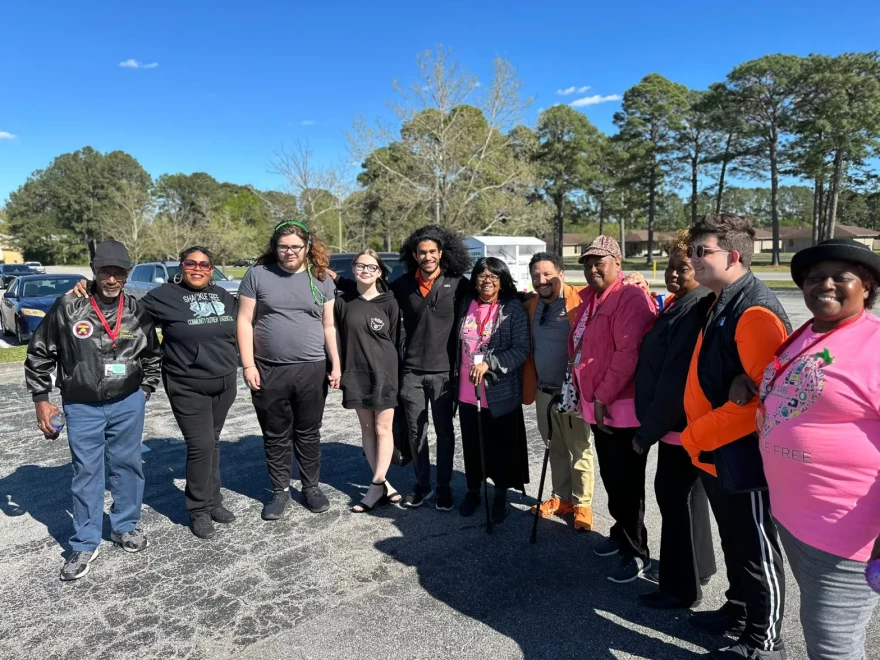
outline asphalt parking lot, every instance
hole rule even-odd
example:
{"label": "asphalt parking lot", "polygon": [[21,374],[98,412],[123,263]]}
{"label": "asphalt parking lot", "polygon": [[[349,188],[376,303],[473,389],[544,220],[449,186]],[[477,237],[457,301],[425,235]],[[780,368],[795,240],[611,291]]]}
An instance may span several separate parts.
{"label": "asphalt parking lot", "polygon": [[[531,519],[525,509],[536,497],[543,448],[531,409],[526,416],[531,455],[531,478],[526,497],[515,495],[510,518],[487,536],[479,516],[467,519],[431,508],[405,510],[388,506],[369,516],[348,512],[370,481],[354,413],[341,409],[339,393],[330,393],[324,420],[322,481],[333,508],[316,516],[295,503],[281,522],[261,521],[261,504],[270,493],[258,424],[243,384],[224,431],[220,461],[226,504],[239,518],[210,541],[197,540],[188,529],[182,489],[185,448],[162,390],[148,404],[143,456],[147,481],[142,525],[152,544],[143,554],[129,555],[105,543],[88,577],[73,583],[60,583],[58,574],[71,532],[69,453],[63,440],[46,441],[37,430],[19,367],[2,367],[0,377],[0,658],[102,658],[385,659],[482,658],[573,659],[640,658],[653,660],[697,658],[720,642],[691,629],[682,613],[655,612],[638,606],[637,594],[655,589],[647,580],[616,586],[603,577],[614,560],[595,557],[590,550],[610,528],[605,494],[597,475],[594,533],[576,533],[567,519],[542,520],[537,545],[528,544]],[[789,572],[784,631],[791,659],[806,659],[798,616],[798,590]],[[701,610],[721,606],[726,585],[716,536],[719,573],[706,588]],[[659,552],[660,516],[650,495],[647,516],[652,551]],[[411,468],[392,468],[389,478],[402,491],[412,484]],[[868,657],[880,657],[880,622],[875,618],[870,628]],[[453,487],[459,497],[465,489],[461,452],[457,452]],[[649,491],[656,463],[653,454],[649,463]]]}

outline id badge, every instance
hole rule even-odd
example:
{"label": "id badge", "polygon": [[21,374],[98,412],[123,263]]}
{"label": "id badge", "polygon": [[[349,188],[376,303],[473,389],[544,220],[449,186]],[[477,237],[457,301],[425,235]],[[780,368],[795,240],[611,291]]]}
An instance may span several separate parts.
{"label": "id badge", "polygon": [[756,418],[755,420],[758,432],[760,433],[763,429],[766,415],[766,408],[763,400],[760,400],[756,412]]}
{"label": "id badge", "polygon": [[480,364],[483,363],[484,359],[484,355],[482,354],[474,354],[473,357],[473,365],[475,366]]}
{"label": "id badge", "polygon": [[127,371],[125,363],[104,363],[104,377],[108,379],[125,378]]}

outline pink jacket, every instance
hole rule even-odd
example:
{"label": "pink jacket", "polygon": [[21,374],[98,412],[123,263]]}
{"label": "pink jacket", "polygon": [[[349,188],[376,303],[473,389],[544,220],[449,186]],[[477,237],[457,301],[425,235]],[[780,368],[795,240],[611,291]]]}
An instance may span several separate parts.
{"label": "pink jacket", "polygon": [[623,284],[621,275],[620,280],[601,295],[597,302],[595,290],[588,287],[580,292],[581,301],[569,339],[569,354],[574,355],[573,333],[583,314],[597,305],[593,318],[589,320],[583,336],[580,360],[573,368],[573,376],[579,391],[583,416],[586,421],[594,423],[593,402],[597,400],[605,404],[610,414],[608,425],[612,427],[626,427],[637,426],[634,407],[634,378],[641,341],[657,316],[657,308],[650,296],[637,286]]}

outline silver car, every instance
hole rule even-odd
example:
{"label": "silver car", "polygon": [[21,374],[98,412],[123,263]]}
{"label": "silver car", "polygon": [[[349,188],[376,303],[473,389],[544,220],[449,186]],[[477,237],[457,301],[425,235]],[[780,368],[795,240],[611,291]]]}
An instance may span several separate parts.
{"label": "silver car", "polygon": [[[148,262],[135,265],[131,271],[125,286],[126,292],[138,299],[142,297],[155,288],[167,282],[174,281],[174,278],[180,275],[180,264],[176,261],[165,261],[163,262]],[[215,266],[212,276],[217,285],[227,290],[234,296],[238,295],[239,282],[226,276],[220,269]]]}

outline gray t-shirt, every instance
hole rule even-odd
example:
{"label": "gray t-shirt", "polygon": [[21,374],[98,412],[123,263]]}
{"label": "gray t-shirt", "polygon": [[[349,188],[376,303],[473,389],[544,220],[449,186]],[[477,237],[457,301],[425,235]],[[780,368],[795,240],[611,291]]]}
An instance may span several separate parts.
{"label": "gray t-shirt", "polygon": [[534,349],[534,360],[538,378],[538,387],[560,389],[564,380],[568,363],[568,339],[570,332],[570,326],[565,307],[565,299],[560,297],[553,301],[548,305],[543,299],[539,300],[535,312],[532,329]]}
{"label": "gray t-shirt", "polygon": [[315,294],[320,302],[316,303],[310,284],[309,274],[305,271],[295,274],[284,271],[277,264],[267,265],[256,265],[248,270],[239,287],[239,296],[256,299],[254,319],[254,358],[267,363],[283,364],[317,362],[326,359],[323,325],[323,302],[333,301],[335,297],[335,284],[328,275],[323,282],[313,276],[312,280],[319,293]]}

